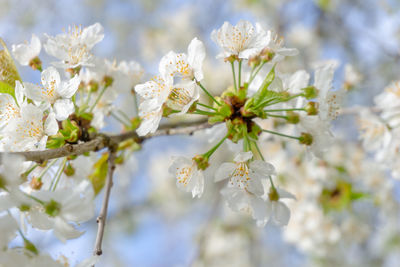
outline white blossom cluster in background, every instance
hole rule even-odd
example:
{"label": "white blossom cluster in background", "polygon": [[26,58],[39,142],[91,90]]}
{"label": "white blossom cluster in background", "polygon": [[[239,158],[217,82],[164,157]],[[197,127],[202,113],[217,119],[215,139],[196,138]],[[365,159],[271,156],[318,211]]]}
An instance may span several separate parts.
{"label": "white blossom cluster in background", "polygon": [[[230,86],[217,95],[202,68],[207,55],[206,45],[195,36],[184,52],[170,51],[160,59],[157,76],[143,82],[144,69],[135,61],[115,62],[92,55],[92,48],[104,38],[103,27],[98,23],[87,27],[75,26],[56,36],[45,35],[43,40],[33,34],[30,43],[13,45],[10,54],[4,43],[0,55],[0,149],[2,153],[0,171],[0,231],[0,266],[71,266],[68,259],[53,259],[44,251],[40,251],[27,236],[32,231],[49,231],[62,242],[82,236],[81,224],[94,218],[94,200],[104,187],[110,152],[92,152],[79,156],[72,155],[39,162],[27,162],[21,154],[9,152],[42,151],[83,144],[104,135],[104,129],[117,125],[122,127],[122,133],[136,131],[138,138],[121,142],[116,149],[117,174],[122,176],[134,168],[133,153],[142,148],[139,139],[156,136],[164,119],[178,121],[184,115],[195,122],[200,116],[209,129],[193,137],[206,142],[191,157],[174,156],[168,172],[174,179],[177,189],[190,194],[194,198],[207,198],[207,192],[216,190],[227,208],[223,212],[241,214],[256,221],[245,232],[233,231],[244,222],[227,215],[212,235],[199,238],[204,247],[193,261],[194,266],[223,266],[231,262],[235,266],[245,266],[252,258],[252,251],[247,248],[250,239],[256,239],[261,227],[270,226],[281,227],[284,239],[312,257],[324,259],[329,264],[340,264],[340,256],[350,243],[355,246],[382,249],[387,241],[385,235],[374,235],[371,221],[389,218],[384,224],[395,227],[398,214],[397,203],[393,195],[393,181],[386,177],[385,170],[390,170],[396,179],[399,174],[399,107],[400,85],[396,81],[376,97],[376,107],[362,109],[359,117],[364,150],[375,153],[376,162],[359,146],[335,139],[332,129],[333,121],[341,114],[341,106],[346,93],[362,79],[351,65],[346,65],[343,87],[334,89],[333,82],[339,63],[333,60],[316,63],[312,72],[301,69],[286,73],[285,62],[297,56],[300,51],[285,46],[284,39],[274,32],[242,19],[235,26],[227,22],[211,33],[211,38],[220,51],[216,57],[232,71]],[[150,166],[163,166],[162,170],[152,169],[155,187],[160,186],[154,193],[157,205],[171,212],[185,201],[177,190],[171,188],[159,176],[166,176],[167,168],[162,161],[167,153],[162,150],[163,155]],[[40,84],[22,81],[13,59],[21,65],[40,72]],[[74,266],[92,266],[100,260],[96,255]],[[55,60],[46,65],[41,59],[42,47]],[[221,241],[228,238],[230,246],[225,247]],[[162,201],[163,196],[174,202]],[[375,260],[380,256],[370,255]]]}

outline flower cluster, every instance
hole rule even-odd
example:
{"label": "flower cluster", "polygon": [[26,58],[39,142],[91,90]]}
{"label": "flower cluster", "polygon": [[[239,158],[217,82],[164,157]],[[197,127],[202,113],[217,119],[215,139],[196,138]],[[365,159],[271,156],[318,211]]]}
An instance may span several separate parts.
{"label": "flower cluster", "polygon": [[[42,252],[25,236],[30,228],[42,231],[51,231],[62,242],[79,237],[84,233],[78,229],[80,224],[94,217],[94,199],[104,185],[105,172],[98,173],[103,170],[106,157],[99,158],[93,154],[80,157],[70,156],[37,163],[25,161],[24,157],[7,152],[43,151],[47,148],[60,148],[67,144],[77,144],[91,140],[104,125],[105,116],[110,115],[126,129],[136,129],[138,122],[135,118],[137,110],[131,108],[136,98],[133,89],[143,74],[141,66],[135,61],[117,63],[95,57],[90,50],[104,38],[102,26],[97,23],[88,27],[71,27],[67,32],[54,37],[46,35],[46,40],[43,45],[45,52],[59,60],[46,67],[40,58],[42,42],[35,34],[29,43],[13,45],[10,53],[1,40],[2,50],[0,50],[0,149],[2,153],[0,171],[0,223],[2,231],[8,229],[6,234],[0,238],[1,253],[0,258],[0,266],[69,266],[68,262],[56,261]],[[40,72],[40,85],[22,81],[12,55],[19,64]],[[11,245],[18,232],[23,242],[23,250],[18,250]],[[92,257],[76,266],[91,266],[97,261],[98,257]],[[137,148],[127,145],[125,153]],[[124,98],[116,105],[119,96],[129,95]],[[18,224],[14,216],[19,216],[21,220]],[[123,163],[123,155],[119,159]]]}
{"label": "flower cluster", "polygon": [[[332,81],[337,65],[335,61],[320,65],[315,69],[314,83],[309,85],[310,75],[302,69],[291,75],[280,73],[279,64],[288,56],[294,56],[299,52],[295,49],[284,47],[283,40],[271,31],[266,31],[258,24],[254,27],[250,22],[242,20],[235,26],[225,22],[221,28],[211,33],[211,38],[223,51],[216,56],[231,64],[233,81],[232,86],[218,96],[212,95],[202,83],[203,78],[202,63],[205,57],[205,46],[196,38],[190,43],[187,54],[170,52],[162,58],[159,64],[159,75],[147,82],[136,86],[135,90],[141,98],[139,113],[141,120],[138,135],[145,135],[153,133],[157,130],[162,117],[174,116],[185,113],[207,116],[209,124],[225,124],[225,132],[220,141],[208,151],[192,158],[176,157],[169,172],[176,177],[177,185],[181,190],[192,193],[193,197],[201,197],[204,190],[204,171],[209,165],[209,159],[227,139],[234,143],[242,143],[243,149],[234,159],[235,163],[225,163],[216,172],[216,182],[228,179],[227,187],[220,191],[233,211],[248,211],[261,226],[270,220],[279,225],[287,225],[291,211],[280,200],[284,198],[295,198],[289,193],[274,186],[272,177],[276,176],[273,166],[266,162],[257,144],[259,137],[263,132],[296,140],[301,144],[306,145],[313,154],[320,157],[332,142],[333,136],[330,130],[330,123],[338,114],[344,90],[333,91]],[[284,125],[296,125],[291,129],[296,135],[286,134],[262,127],[267,121],[279,119],[281,126],[272,128],[288,129]],[[202,103],[199,99],[200,88],[211,103]]]}
{"label": "flower cluster", "polygon": [[393,177],[398,178],[400,177],[400,170],[399,166],[400,160],[398,154],[400,147],[400,129],[399,125],[400,111],[400,81],[394,81],[384,89],[382,93],[375,97],[375,102],[376,106],[372,109],[365,108],[361,112],[358,120],[361,132],[361,136],[364,147],[367,151],[374,151],[376,160],[391,170]]}

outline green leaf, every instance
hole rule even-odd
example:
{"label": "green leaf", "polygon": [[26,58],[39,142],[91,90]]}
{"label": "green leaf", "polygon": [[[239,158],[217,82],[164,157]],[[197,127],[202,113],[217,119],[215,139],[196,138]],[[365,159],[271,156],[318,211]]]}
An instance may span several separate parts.
{"label": "green leaf", "polygon": [[0,93],[4,93],[9,94],[13,96],[14,96],[14,88],[7,83],[6,82],[0,81]]}
{"label": "green leaf", "polygon": [[105,152],[100,158],[93,166],[93,171],[88,177],[92,184],[95,194],[96,195],[101,191],[105,184],[105,182],[108,170],[108,152]]}
{"label": "green leaf", "polygon": [[265,98],[273,91],[268,90],[269,85],[272,83],[275,78],[275,67],[273,67],[268,74],[264,80],[258,91],[256,93],[253,98],[254,98],[254,102],[255,106],[257,106],[261,103],[265,101]]}
{"label": "green leaf", "polygon": [[[21,81],[21,79],[13,59],[10,54],[3,40],[0,37],[0,49],[3,48],[0,52],[0,80],[1,82],[9,85],[12,89],[12,90],[9,88],[3,89],[8,91],[6,92],[14,96],[14,94],[15,81],[17,80]],[[0,87],[2,88],[5,86],[3,85]]]}

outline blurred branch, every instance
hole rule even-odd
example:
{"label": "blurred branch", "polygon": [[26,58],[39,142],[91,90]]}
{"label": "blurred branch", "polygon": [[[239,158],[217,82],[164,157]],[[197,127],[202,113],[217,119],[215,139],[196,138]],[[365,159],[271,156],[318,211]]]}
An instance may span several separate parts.
{"label": "blurred branch", "polygon": [[[199,130],[213,127],[205,120],[201,120],[197,121],[184,123],[184,126],[177,125],[163,125],[154,133],[141,137],[137,135],[136,131],[131,131],[117,135],[97,134],[90,141],[78,144],[68,144],[60,148],[40,151],[14,152],[12,154],[20,155],[24,156],[27,161],[42,162],[51,159],[74,155],[80,155],[88,152],[97,151],[110,146],[112,144],[118,144],[127,140],[132,139],[137,143],[142,143],[146,140],[154,137],[168,135],[190,135]],[[5,152],[1,152],[0,155],[7,153]]]}
{"label": "blurred branch", "polygon": [[107,215],[108,205],[110,196],[111,188],[113,184],[113,174],[115,169],[115,165],[116,151],[117,145],[113,143],[109,149],[108,170],[107,177],[105,187],[105,193],[100,213],[97,219],[98,229],[95,243],[94,254],[98,256],[102,255],[102,243],[106,221]]}

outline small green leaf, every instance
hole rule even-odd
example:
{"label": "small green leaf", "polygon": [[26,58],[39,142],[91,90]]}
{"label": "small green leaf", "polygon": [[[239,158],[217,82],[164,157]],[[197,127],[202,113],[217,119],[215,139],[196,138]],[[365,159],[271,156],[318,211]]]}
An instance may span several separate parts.
{"label": "small green leaf", "polygon": [[4,93],[9,94],[13,96],[14,96],[14,88],[7,83],[6,82],[0,81],[0,93]]}
{"label": "small green leaf", "polygon": [[[0,49],[3,48],[0,52],[0,81],[4,83],[9,85],[12,89],[12,93],[6,92],[14,96],[14,92],[15,82],[17,80],[21,81],[21,79],[13,59],[10,54],[3,40],[0,37]],[[10,91],[9,87],[8,89],[4,89]],[[5,85],[1,86],[3,88],[4,86]]]}
{"label": "small green leaf", "polygon": [[108,152],[105,152],[100,158],[93,166],[93,171],[88,177],[92,184],[95,194],[96,195],[99,193],[104,186],[108,170]]}

